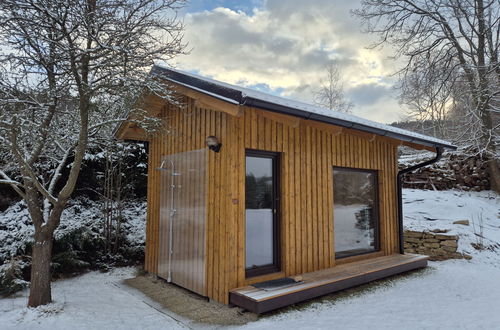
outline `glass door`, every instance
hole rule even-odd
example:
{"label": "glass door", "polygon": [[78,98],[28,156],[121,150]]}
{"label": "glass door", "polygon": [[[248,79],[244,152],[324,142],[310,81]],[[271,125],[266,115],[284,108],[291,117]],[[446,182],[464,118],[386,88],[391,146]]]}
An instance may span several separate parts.
{"label": "glass door", "polygon": [[246,201],[246,261],[245,265],[246,269],[246,276],[249,277],[261,275],[279,271],[279,234],[278,217],[279,213],[278,206],[278,184],[277,180],[278,158],[278,154],[269,152],[259,151],[246,151],[246,179],[245,183]]}

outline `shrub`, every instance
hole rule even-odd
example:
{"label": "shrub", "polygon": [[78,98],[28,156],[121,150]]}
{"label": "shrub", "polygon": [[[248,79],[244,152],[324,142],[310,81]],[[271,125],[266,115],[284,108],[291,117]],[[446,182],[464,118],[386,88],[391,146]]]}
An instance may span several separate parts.
{"label": "shrub", "polygon": [[[114,254],[106,252],[106,241],[103,233],[104,221],[100,203],[81,197],[70,202],[61,219],[61,224],[55,233],[52,262],[52,274],[55,279],[64,274],[75,274],[91,269],[106,270],[115,266],[133,265],[142,263],[144,256],[146,203],[128,201],[125,205],[121,226],[120,245]],[[29,282],[30,270],[30,260],[33,229],[29,219],[29,215],[24,202],[19,202],[0,214],[0,265],[0,293],[9,294],[25,288]]]}
{"label": "shrub", "polygon": [[16,292],[28,287],[29,282],[23,279],[23,270],[28,267],[27,263],[19,258],[14,258],[0,266],[0,295],[9,295]]}

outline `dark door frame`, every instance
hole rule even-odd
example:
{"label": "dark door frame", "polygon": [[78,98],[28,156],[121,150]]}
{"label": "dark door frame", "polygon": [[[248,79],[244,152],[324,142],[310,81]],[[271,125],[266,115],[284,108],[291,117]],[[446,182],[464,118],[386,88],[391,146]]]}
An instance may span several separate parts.
{"label": "dark door frame", "polygon": [[[251,149],[245,149],[245,177],[246,175],[246,157],[256,157],[272,159],[272,165],[273,187],[272,191],[273,195],[273,202],[272,206],[273,210],[273,264],[253,268],[249,269],[245,268],[245,272],[246,278],[253,277],[281,271],[281,252],[280,245],[281,241],[280,224],[280,174],[281,174],[280,167],[280,153],[268,151]],[[245,228],[246,226],[246,217],[245,219]],[[245,188],[246,186],[246,179],[245,181]],[[246,248],[246,241],[245,243],[245,250]]]}

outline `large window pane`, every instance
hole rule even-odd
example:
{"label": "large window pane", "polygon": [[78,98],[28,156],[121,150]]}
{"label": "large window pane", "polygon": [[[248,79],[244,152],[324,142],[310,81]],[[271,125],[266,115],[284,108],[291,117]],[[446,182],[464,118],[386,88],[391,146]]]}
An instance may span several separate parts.
{"label": "large window pane", "polygon": [[255,152],[248,152],[246,159],[246,182],[245,186],[246,190],[245,200],[246,208],[246,267],[248,276],[256,275],[267,271],[270,272],[272,267],[276,264],[275,255],[275,236],[276,232],[275,203],[275,188],[274,167],[276,159],[273,155],[265,155],[261,156]]}
{"label": "large window pane", "polygon": [[353,169],[340,168],[336,167],[333,172],[334,174],[334,228],[335,250],[336,258],[340,258],[375,251],[379,249],[378,229],[379,225],[377,202],[377,176],[375,171],[369,171]]}

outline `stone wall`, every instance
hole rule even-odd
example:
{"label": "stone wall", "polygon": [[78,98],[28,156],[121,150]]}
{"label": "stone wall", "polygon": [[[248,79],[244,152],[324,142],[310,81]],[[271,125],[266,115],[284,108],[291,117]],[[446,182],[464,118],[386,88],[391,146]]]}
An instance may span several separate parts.
{"label": "stone wall", "polygon": [[465,254],[457,252],[459,236],[447,234],[447,230],[442,230],[436,229],[432,231],[425,231],[421,232],[419,231],[405,230],[404,235],[404,247],[406,253],[415,253],[429,256],[431,260],[462,259],[463,258],[470,259],[471,257]]}

